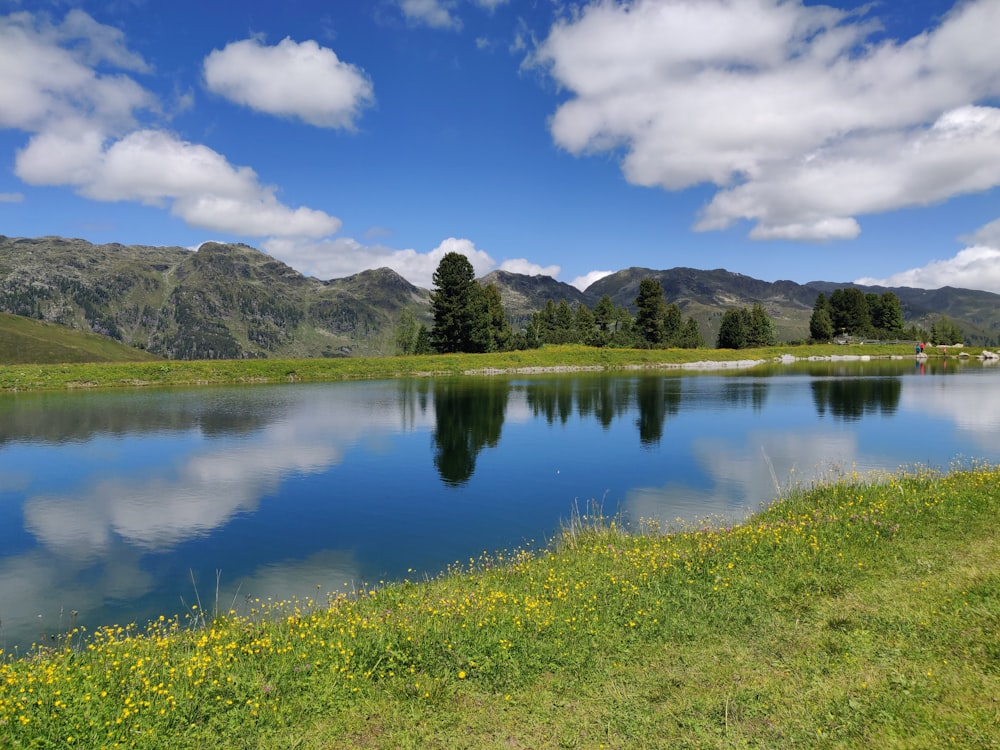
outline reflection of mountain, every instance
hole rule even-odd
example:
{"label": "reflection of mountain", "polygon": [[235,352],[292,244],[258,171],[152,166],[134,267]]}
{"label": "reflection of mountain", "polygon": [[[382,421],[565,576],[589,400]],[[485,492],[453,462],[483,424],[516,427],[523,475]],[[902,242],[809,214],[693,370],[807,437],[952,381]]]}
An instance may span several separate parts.
{"label": "reflection of mountain", "polygon": [[56,443],[87,440],[100,435],[119,436],[159,432],[181,432],[199,429],[204,435],[247,434],[261,429],[276,417],[275,401],[257,398],[245,389],[215,391],[210,397],[192,392],[162,391],[132,394],[126,399],[120,393],[52,394],[17,394],[0,396],[0,446],[17,441]]}
{"label": "reflection of mountain", "polygon": [[481,381],[464,381],[444,380],[434,384],[434,403],[436,418],[434,439],[437,450],[434,461],[442,479],[449,486],[459,486],[468,481],[474,471],[477,454],[486,446],[495,447],[499,441],[509,393],[509,383],[504,380],[485,379]]}
{"label": "reflection of mountain", "polygon": [[814,402],[820,417],[828,412],[836,418],[851,421],[857,420],[866,414],[874,413],[893,414],[897,410],[902,390],[902,381],[898,378],[848,378],[831,380],[812,380],[811,385]]}

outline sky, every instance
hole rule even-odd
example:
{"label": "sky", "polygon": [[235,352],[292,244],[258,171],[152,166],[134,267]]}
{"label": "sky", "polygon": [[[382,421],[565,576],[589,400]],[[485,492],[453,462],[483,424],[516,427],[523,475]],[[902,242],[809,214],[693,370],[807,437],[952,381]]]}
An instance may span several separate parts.
{"label": "sky", "polygon": [[495,269],[550,276],[581,288],[624,267],[725,269],[764,280],[827,281],[935,288],[947,286],[1000,291],[1000,0],[893,0],[821,3],[798,0],[298,0],[228,3],[150,0],[0,0],[0,234],[13,237],[68,236],[92,242],[197,247],[204,241],[244,242],[307,274],[327,280],[386,265],[425,289],[445,252],[463,252],[479,277]]}

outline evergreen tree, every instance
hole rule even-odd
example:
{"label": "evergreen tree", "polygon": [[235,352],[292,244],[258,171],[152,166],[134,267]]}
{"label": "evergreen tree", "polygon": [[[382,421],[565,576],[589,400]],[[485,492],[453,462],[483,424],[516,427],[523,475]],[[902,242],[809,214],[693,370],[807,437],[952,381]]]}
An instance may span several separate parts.
{"label": "evergreen tree", "polygon": [[663,289],[659,281],[649,278],[644,278],[640,282],[638,295],[634,302],[637,309],[636,324],[640,337],[647,346],[660,346],[664,341],[664,325],[665,303]]}
{"label": "evergreen tree", "polygon": [[747,347],[754,347],[773,346],[776,342],[773,322],[762,305],[758,304],[753,305],[748,314]]}
{"label": "evergreen tree", "polygon": [[902,336],[904,328],[904,320],[900,299],[892,292],[886,292],[879,296],[878,301],[872,310],[872,324],[882,337],[889,338],[898,338]]}
{"label": "evergreen tree", "polygon": [[679,307],[676,303],[672,303],[664,307],[663,318],[663,338],[662,343],[667,346],[679,346],[678,342],[683,324],[681,312]]}
{"label": "evergreen tree", "polygon": [[599,331],[606,334],[610,334],[615,315],[615,308],[610,296],[605,293],[596,304],[594,310],[594,322]]}
{"label": "evergreen tree", "polygon": [[473,295],[472,304],[470,347],[467,351],[478,352],[491,352],[509,350],[513,333],[506,318],[499,289],[493,283],[483,287],[478,287]]}
{"label": "evergreen tree", "polygon": [[555,336],[556,340],[550,343],[573,343],[576,339],[576,332],[575,317],[572,310],[566,301],[562,300],[556,308],[555,323]]}
{"label": "evergreen tree", "polygon": [[615,308],[612,330],[611,344],[615,346],[624,347],[631,347],[641,344],[640,338],[637,333],[635,324],[631,314],[625,306],[620,306]]}
{"label": "evergreen tree", "polygon": [[430,332],[425,325],[421,323],[417,331],[414,344],[414,348],[412,353],[417,355],[424,354],[428,354],[433,352],[433,348],[431,340]]}
{"label": "evergreen tree", "polygon": [[689,317],[680,332],[677,338],[676,345],[680,348],[700,348],[705,346],[705,342],[697,322],[693,317]]}
{"label": "evergreen tree", "polygon": [[937,345],[944,345],[961,344],[965,342],[960,328],[952,321],[946,318],[941,318],[935,322],[932,326],[930,334],[930,343]]}
{"label": "evergreen tree", "polygon": [[830,304],[825,294],[820,292],[817,297],[814,306],[812,315],[809,322],[810,336],[814,341],[821,342],[828,341],[832,339],[834,335],[834,328],[832,319],[830,313]]}
{"label": "evergreen tree", "polygon": [[431,333],[431,341],[435,351],[442,353],[475,351],[472,336],[479,292],[472,265],[464,255],[450,251],[442,258],[433,276],[434,289],[431,293],[431,301],[434,323]]}
{"label": "evergreen tree", "polygon": [[871,321],[867,300],[864,293],[857,288],[835,289],[830,298],[831,317],[835,333],[843,332],[855,336],[864,336],[871,330]]}
{"label": "evergreen tree", "polygon": [[396,352],[401,355],[409,355],[415,353],[416,343],[419,327],[413,312],[408,308],[401,312],[397,322],[395,339],[396,341]]}
{"label": "evergreen tree", "polygon": [[740,349],[747,347],[750,327],[750,312],[745,308],[727,310],[723,315],[717,340],[717,348]]}
{"label": "evergreen tree", "polygon": [[556,337],[556,305],[550,298],[546,303],[543,309],[533,314],[532,319],[534,323],[540,345],[546,343],[552,343]]}
{"label": "evergreen tree", "polygon": [[582,343],[588,343],[592,340],[595,330],[594,315],[586,305],[582,303],[576,308],[575,317],[576,341]]}

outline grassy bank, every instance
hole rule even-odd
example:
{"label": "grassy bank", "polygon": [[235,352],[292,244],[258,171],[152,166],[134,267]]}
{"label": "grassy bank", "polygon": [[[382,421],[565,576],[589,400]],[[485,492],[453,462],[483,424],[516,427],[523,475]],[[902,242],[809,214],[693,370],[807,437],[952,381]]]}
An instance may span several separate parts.
{"label": "grassy bank", "polygon": [[1000,535],[995,528],[1000,501],[1000,468],[971,466],[944,476],[923,472],[877,478],[847,477],[794,491],[744,525],[730,529],[626,530],[607,520],[577,518],[550,549],[483,556],[428,582],[396,584],[327,602],[261,606],[217,617],[196,608],[183,619],[103,630],[87,644],[74,633],[61,650],[0,665],[0,745],[5,747],[276,748],[386,747],[455,748],[657,747],[984,748],[1000,746]]}
{"label": "grassy bank", "polygon": [[160,361],[161,358],[96,334],[87,333],[55,324],[0,312],[0,363],[9,364],[42,363],[80,363],[103,362]]}
{"label": "grassy bank", "polygon": [[473,372],[533,368],[597,368],[611,370],[638,367],[670,366],[699,361],[724,361],[772,359],[787,353],[797,357],[842,355],[913,356],[909,345],[880,345],[850,346],[820,345],[740,350],[694,349],[642,350],[602,349],[580,346],[548,346],[535,350],[490,354],[463,354],[398,357],[285,360],[242,360],[172,361],[43,365],[0,365],[0,390],[34,390],[91,387],[129,387],[155,385],[186,385],[323,381],[429,375],[453,375]]}

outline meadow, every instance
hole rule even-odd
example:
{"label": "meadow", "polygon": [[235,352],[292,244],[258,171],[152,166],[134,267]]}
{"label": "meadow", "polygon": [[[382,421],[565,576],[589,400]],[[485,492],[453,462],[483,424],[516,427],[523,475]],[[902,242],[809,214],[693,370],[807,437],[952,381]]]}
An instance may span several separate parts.
{"label": "meadow", "polygon": [[558,538],[537,548],[483,553],[428,580],[362,584],[352,594],[299,602],[217,601],[211,592],[196,592],[197,604],[182,618],[112,626],[90,634],[73,629],[34,653],[0,662],[0,746],[13,748],[116,747],[155,748],[787,748],[987,748],[1000,746],[1000,540],[995,523],[1000,501],[1000,467],[968,464],[943,474],[921,469],[883,476],[843,474],[803,488],[792,486],[743,525],[659,528],[644,522],[631,529],[595,509],[571,515]]}
{"label": "meadow", "polygon": [[743,360],[772,360],[786,354],[800,358],[857,355],[880,357],[913,355],[912,345],[907,344],[779,346],[757,349],[601,349],[579,345],[547,345],[539,349],[487,354],[445,354],[367,358],[224,360],[173,360],[47,364],[0,364],[0,391],[15,391],[57,389],[328,381],[371,378],[481,374],[514,369],[581,369],[622,370],[634,368],[676,367],[693,362],[733,362]]}

